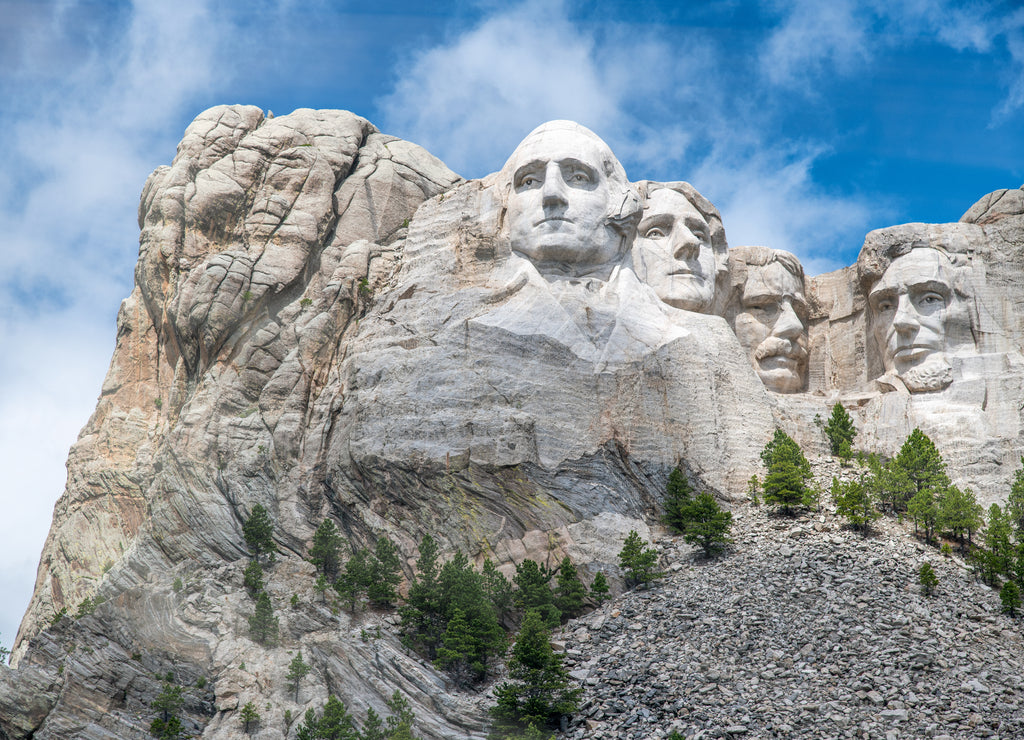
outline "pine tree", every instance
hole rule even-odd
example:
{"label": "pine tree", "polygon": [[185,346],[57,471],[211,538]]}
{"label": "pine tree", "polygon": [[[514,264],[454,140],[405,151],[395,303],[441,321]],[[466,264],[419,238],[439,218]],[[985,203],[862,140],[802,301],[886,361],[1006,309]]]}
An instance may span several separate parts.
{"label": "pine tree", "polygon": [[352,717],[343,703],[331,694],[327,700],[322,713],[319,717],[312,708],[307,710],[303,723],[297,729],[296,740],[360,740],[360,734]]}
{"label": "pine tree", "polygon": [[416,740],[412,733],[412,729],[415,716],[408,702],[397,689],[386,703],[392,713],[386,720],[388,731],[387,740]]}
{"label": "pine tree", "polygon": [[569,557],[565,556],[561,562],[558,572],[555,599],[556,606],[562,614],[563,619],[567,619],[575,617],[582,613],[587,594],[586,588],[581,581],[576,568]]}
{"label": "pine tree", "polygon": [[762,452],[761,457],[767,468],[764,484],[764,499],[766,503],[780,506],[783,514],[791,514],[795,508],[803,505],[807,494],[807,482],[811,477],[810,466],[796,442],[780,429],[776,429],[773,439],[767,444]]}
{"label": "pine tree", "polygon": [[315,532],[310,550],[310,559],[320,572],[324,573],[329,580],[335,580],[340,568],[340,555],[341,537],[333,521],[329,519],[324,519]]}
{"label": "pine tree", "polygon": [[926,596],[931,596],[938,583],[938,579],[932,567],[929,562],[925,561],[921,566],[919,570],[919,582],[922,587],[923,591]]}
{"label": "pine tree", "polygon": [[693,488],[680,468],[676,467],[669,476],[664,504],[665,514],[662,518],[663,522],[674,532],[681,533],[685,530],[685,525],[688,520],[689,510],[692,503],[693,493]]}
{"label": "pine tree", "polygon": [[623,546],[618,555],[621,567],[624,572],[627,583],[631,586],[648,583],[664,575],[656,570],[658,555],[656,550],[645,547],[643,541],[635,530],[631,530],[628,534]]}
{"label": "pine tree", "polygon": [[748,480],[747,491],[748,498],[754,506],[760,506],[761,483],[756,474]]}
{"label": "pine tree", "polygon": [[597,604],[599,605],[609,597],[609,587],[603,571],[598,571],[591,585],[590,594]]}
{"label": "pine tree", "polygon": [[[943,491],[951,485],[945,471],[945,464],[933,442],[919,428],[915,428],[904,443],[896,457],[891,461],[892,483],[900,484],[903,500],[896,502],[898,506],[906,505],[912,497],[926,488],[932,489],[933,494]],[[909,486],[904,487],[904,480],[909,480]]]}
{"label": "pine tree", "polygon": [[253,702],[249,700],[243,707],[240,713],[240,719],[243,724],[244,730],[247,734],[251,734],[251,726],[260,722],[260,716]]}
{"label": "pine tree", "polygon": [[543,616],[549,628],[553,628],[560,624],[562,614],[555,604],[555,596],[549,584],[553,575],[551,570],[530,559],[526,559],[516,565],[516,573],[513,579],[516,589],[514,596],[516,604],[523,610],[535,609]]}
{"label": "pine tree", "polygon": [[[449,622],[454,618],[456,608],[463,612],[466,625],[467,638],[461,644],[471,647],[471,651],[464,660],[473,673],[473,681],[485,679],[490,660],[504,653],[506,646],[505,634],[498,622],[495,610],[487,595],[481,574],[474,571],[463,553],[459,552],[441,568],[439,579],[446,633]],[[451,645],[456,643],[454,634]]]}
{"label": "pine tree", "polygon": [[490,559],[485,559],[481,572],[486,593],[494,608],[498,621],[503,623],[515,608],[514,585],[494,564]]}
{"label": "pine tree", "polygon": [[262,568],[259,564],[258,560],[254,559],[249,564],[244,571],[243,580],[244,587],[250,596],[254,598],[263,591],[265,587]]}
{"label": "pine tree", "polygon": [[261,554],[266,553],[271,554],[271,560],[275,548],[273,538],[273,524],[267,511],[261,504],[255,504],[248,519],[244,522],[242,528],[244,539],[258,561]]}
{"label": "pine tree", "polygon": [[438,560],[438,550],[435,540],[427,533],[422,539],[419,546],[419,558],[416,564],[416,573],[409,587],[406,603],[400,611],[403,642],[409,647],[423,653],[432,661],[436,657],[436,650],[444,630],[444,615],[441,600],[439,577],[440,567]]}
{"label": "pine tree", "polygon": [[388,735],[385,730],[385,726],[384,722],[372,707],[367,709],[367,720],[363,723],[359,737],[362,740],[389,740]]}
{"label": "pine tree", "polygon": [[555,726],[561,716],[572,714],[577,708],[581,690],[572,688],[569,677],[562,664],[561,657],[552,650],[542,616],[532,608],[525,613],[521,629],[512,650],[512,655],[508,663],[509,680],[496,687],[494,692],[497,702],[492,712],[503,729],[523,728],[532,723],[540,727]]}
{"label": "pine tree", "polygon": [[908,502],[907,511],[914,520],[916,530],[919,524],[924,528],[925,540],[930,543],[939,517],[939,508],[937,503],[934,489],[929,486],[924,486]]}
{"label": "pine tree", "polygon": [[274,616],[272,604],[269,596],[266,591],[261,591],[256,600],[255,613],[249,619],[250,635],[254,641],[262,645],[271,646],[276,643],[279,627],[278,619]]}
{"label": "pine tree", "polygon": [[160,740],[175,740],[182,735],[182,726],[177,714],[184,704],[181,687],[176,685],[169,681],[164,681],[162,691],[149,707],[161,715],[154,719],[150,726],[150,734]]}
{"label": "pine tree", "polygon": [[300,681],[310,672],[311,667],[303,661],[301,650],[299,651],[289,664],[289,670],[286,676],[286,680],[291,683],[295,698],[295,702],[298,703]]}
{"label": "pine tree", "polygon": [[1000,591],[1000,598],[1003,612],[1008,613],[1011,618],[1015,618],[1017,610],[1021,608],[1021,592],[1017,584],[1014,580],[1008,580],[1003,585]]}
{"label": "pine tree", "polygon": [[437,652],[436,666],[448,672],[460,687],[468,687],[480,673],[484,671],[483,666],[474,665],[474,658],[477,652],[477,646],[469,623],[463,610],[456,606],[453,616],[448,622]]}
{"label": "pine tree", "polygon": [[[998,504],[992,504],[989,510],[988,521],[984,538],[985,547],[989,554],[988,559],[988,570],[991,575],[1009,575],[1014,558],[1014,550],[1011,543],[1012,529],[1010,521],[1003,513]],[[993,583],[992,579],[986,578],[986,582]]]}
{"label": "pine tree", "polygon": [[[983,510],[970,488],[962,490],[951,484],[939,499],[939,527],[952,533],[961,545],[961,550],[966,551],[967,544],[970,540],[973,532],[981,528],[983,520]],[[965,532],[967,536],[966,542],[964,536]]]}
{"label": "pine tree", "polygon": [[850,481],[844,484],[834,477],[832,484],[832,497],[836,507],[837,515],[847,518],[855,529],[860,529],[865,535],[869,530],[871,523],[881,516],[875,507],[868,487],[864,482],[864,475],[862,474],[860,480]]}
{"label": "pine tree", "polygon": [[687,543],[700,547],[706,557],[711,557],[725,549],[732,541],[728,534],[732,524],[732,513],[722,509],[710,493],[705,492],[698,495],[691,504],[686,515],[683,537]]}
{"label": "pine tree", "polygon": [[830,443],[831,453],[845,462],[853,456],[852,444],[857,432],[852,419],[841,403],[837,402],[832,408],[832,413],[825,427],[825,431]]}
{"label": "pine tree", "polygon": [[402,582],[401,562],[397,547],[387,536],[382,536],[377,539],[373,556],[368,564],[367,594],[369,602],[375,607],[390,607],[398,597],[397,586]]}
{"label": "pine tree", "polygon": [[0,665],[6,663],[10,652],[7,648],[0,644]]}
{"label": "pine tree", "polygon": [[1018,543],[1024,543],[1024,457],[1021,457],[1021,468],[1016,469],[1007,502],[1006,512],[1014,529],[1016,538]]}
{"label": "pine tree", "polygon": [[349,602],[349,610],[354,613],[362,597],[367,594],[370,582],[370,569],[367,551],[361,548],[355,548],[350,559],[346,562],[344,572],[335,582],[334,587],[339,596]]}

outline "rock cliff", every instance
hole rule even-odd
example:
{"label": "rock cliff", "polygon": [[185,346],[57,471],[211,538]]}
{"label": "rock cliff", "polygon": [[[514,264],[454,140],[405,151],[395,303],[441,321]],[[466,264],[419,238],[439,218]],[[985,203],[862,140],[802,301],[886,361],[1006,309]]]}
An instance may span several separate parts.
{"label": "rock cliff", "polygon": [[[410,567],[421,535],[432,533],[447,554],[458,550],[508,566],[527,557],[550,563],[569,555],[585,573],[614,569],[615,555],[630,528],[649,536],[669,471],[680,464],[695,484],[730,500],[759,468],[758,452],[780,424],[812,452],[825,449],[814,419],[838,399],[856,413],[860,447],[890,454],[915,425],[933,435],[957,479],[975,486],[983,500],[999,500],[1022,449],[1019,401],[1024,374],[1020,253],[1024,248],[1024,207],[1019,190],[991,194],[951,226],[906,225],[869,234],[857,266],[807,279],[794,256],[763,248],[728,250],[720,214],[689,183],[630,183],[605,143],[578,125],[553,121],[529,136],[499,173],[465,182],[427,152],[348,112],[300,110],[274,119],[247,105],[206,110],[189,126],[170,167],[159,167],[145,183],[139,208],[140,246],[135,288],[119,310],[115,353],[95,411],[69,455],[67,490],[58,502],[9,672],[0,671],[0,737],[145,738],[150,704],[167,672],[189,690],[185,710],[187,730],[213,738],[241,736],[236,709],[250,699],[270,704],[259,737],[282,738],[283,715],[334,694],[381,713],[395,688],[411,699],[424,737],[483,737],[486,699],[448,692],[444,677],[403,651],[392,634],[364,640],[365,624],[319,603],[307,554],[314,528],[329,516],[354,548],[391,536]],[[944,302],[935,346],[903,348],[881,295],[908,293],[893,265],[923,251],[939,253],[958,270],[943,293],[945,262],[932,282]],[[268,572],[268,590],[281,615],[282,646],[256,650],[246,634],[250,606],[241,584],[248,554],[240,525],[258,503],[271,512],[280,559]],[[291,701],[282,678],[296,649],[311,657],[317,679],[299,703]],[[95,613],[50,625],[54,615],[100,597]]]}

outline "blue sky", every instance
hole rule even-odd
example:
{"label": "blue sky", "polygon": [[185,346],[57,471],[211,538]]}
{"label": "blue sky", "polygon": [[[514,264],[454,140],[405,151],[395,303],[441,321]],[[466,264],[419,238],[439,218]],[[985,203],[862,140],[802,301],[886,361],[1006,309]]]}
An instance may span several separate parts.
{"label": "blue sky", "polygon": [[179,137],[195,114],[214,104],[247,102],[282,115],[298,107],[345,108],[365,116],[383,131],[420,143],[468,178],[497,170],[521,138],[545,119],[579,120],[607,140],[633,179],[687,179],[721,209],[730,244],[766,244],[798,253],[811,275],[852,263],[868,230],[897,223],[955,221],[982,194],[1024,183],[1024,11],[1007,2],[929,0],[650,2],[455,2],[424,11],[424,3],[374,3],[271,0],[82,1],[0,0],[0,218],[0,517],[0,643],[10,646],[28,598],[54,503],[64,486],[66,452],[93,408],[112,351],[117,307],[130,290],[137,251],[136,203],[147,174],[172,159]]}

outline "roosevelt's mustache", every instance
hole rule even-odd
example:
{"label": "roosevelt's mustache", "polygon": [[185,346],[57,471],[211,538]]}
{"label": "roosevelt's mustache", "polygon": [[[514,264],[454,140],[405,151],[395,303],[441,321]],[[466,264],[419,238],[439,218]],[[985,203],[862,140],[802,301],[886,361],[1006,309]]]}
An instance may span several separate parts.
{"label": "roosevelt's mustache", "polygon": [[802,361],[806,359],[808,353],[801,344],[781,337],[770,336],[761,343],[756,349],[754,353],[755,359],[760,360],[768,357],[783,356]]}

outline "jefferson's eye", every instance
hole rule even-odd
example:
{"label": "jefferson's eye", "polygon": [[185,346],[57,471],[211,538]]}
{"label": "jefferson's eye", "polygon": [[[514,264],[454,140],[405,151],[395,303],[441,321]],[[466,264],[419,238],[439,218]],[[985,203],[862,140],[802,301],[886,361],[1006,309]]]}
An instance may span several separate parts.
{"label": "jefferson's eye", "polygon": [[664,238],[668,235],[662,227],[651,227],[642,234],[643,238],[655,240]]}

